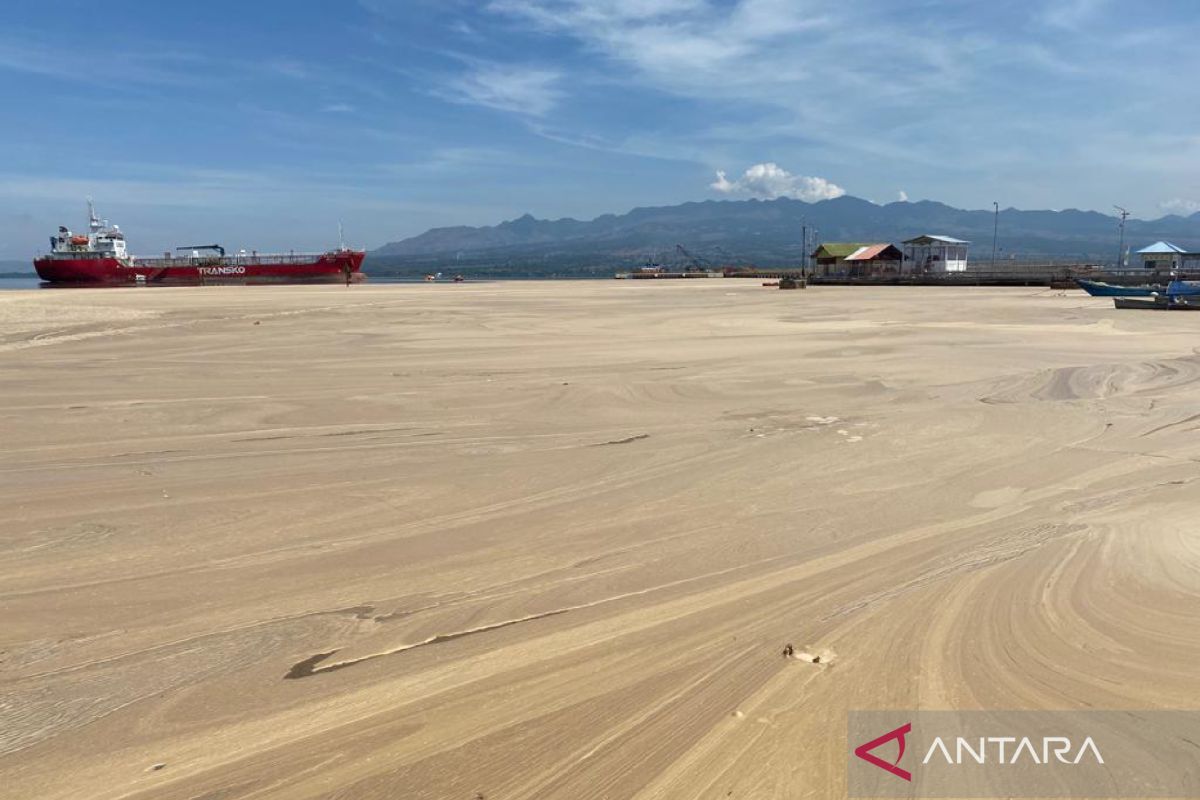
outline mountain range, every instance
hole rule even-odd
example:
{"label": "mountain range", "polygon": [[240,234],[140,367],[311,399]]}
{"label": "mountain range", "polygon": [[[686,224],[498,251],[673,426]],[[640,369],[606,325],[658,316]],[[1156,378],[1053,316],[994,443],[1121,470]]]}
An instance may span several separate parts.
{"label": "mountain range", "polygon": [[[935,201],[897,202],[881,205],[850,196],[810,203],[793,199],[690,202],[672,206],[637,208],[623,215],[606,214],[589,221],[570,219],[542,220],[528,214],[494,226],[434,228],[419,235],[383,245],[370,255],[377,264],[446,266],[461,265],[624,265],[654,259],[666,263],[683,258],[676,244],[714,264],[756,263],[761,265],[794,264],[802,257],[803,230],[807,225],[810,248],[823,241],[856,242],[898,242],[922,234],[941,234],[972,241],[974,260],[990,259],[996,225],[998,258],[1075,260],[1096,263],[1115,263],[1120,242],[1119,219],[1093,211],[1002,209],[997,217],[992,210],[962,210]],[[1128,219],[1124,234],[1125,246],[1134,250],[1159,240],[1169,240],[1188,250],[1200,250],[1200,212],[1187,217],[1170,215],[1154,220]]]}

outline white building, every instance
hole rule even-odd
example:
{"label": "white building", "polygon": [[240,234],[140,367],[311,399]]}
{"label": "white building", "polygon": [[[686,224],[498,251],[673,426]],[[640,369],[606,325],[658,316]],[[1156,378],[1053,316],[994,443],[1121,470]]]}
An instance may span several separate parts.
{"label": "white building", "polygon": [[967,268],[968,249],[971,242],[940,235],[923,235],[903,242],[904,248],[904,271],[917,273],[964,272]]}
{"label": "white building", "polygon": [[1182,268],[1186,250],[1168,242],[1160,241],[1136,252],[1142,257],[1142,264],[1145,269],[1164,271],[1173,271]]}

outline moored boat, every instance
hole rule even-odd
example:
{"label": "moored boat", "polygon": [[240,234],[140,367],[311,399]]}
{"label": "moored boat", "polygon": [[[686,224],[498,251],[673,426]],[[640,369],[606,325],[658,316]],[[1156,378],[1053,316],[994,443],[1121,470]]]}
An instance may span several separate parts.
{"label": "moored boat", "polygon": [[1177,279],[1173,279],[1168,285],[1166,289],[1163,293],[1169,296],[1176,297],[1200,297],[1200,282],[1194,281],[1186,281]]}
{"label": "moored boat", "polygon": [[1076,278],[1075,282],[1090,295],[1106,297],[1150,297],[1164,290],[1162,286],[1124,286],[1098,281],[1093,281],[1080,278]]}
{"label": "moored boat", "polygon": [[1161,295],[1151,298],[1139,298],[1113,297],[1115,309],[1135,310],[1192,311],[1200,311],[1200,297],[1192,298],[1178,295],[1174,296]]}
{"label": "moored boat", "polygon": [[124,235],[118,227],[98,218],[89,199],[89,234],[75,234],[63,225],[51,239],[50,253],[34,260],[35,269],[42,281],[67,284],[121,284],[180,283],[184,284],[354,281],[363,280],[361,268],[366,252],[344,247],[322,253],[259,254],[255,251],[228,255],[219,244],[177,248],[189,252],[173,257],[167,253],[161,258],[143,258],[128,254]]}

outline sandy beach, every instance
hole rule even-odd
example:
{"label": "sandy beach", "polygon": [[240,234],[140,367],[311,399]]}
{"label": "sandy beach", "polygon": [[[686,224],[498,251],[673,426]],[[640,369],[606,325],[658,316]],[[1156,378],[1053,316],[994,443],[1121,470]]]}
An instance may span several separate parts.
{"label": "sandy beach", "polygon": [[1200,704],[1199,315],[1115,311],[1109,300],[1041,289],[821,288],[781,293],[749,279],[26,291],[0,292],[0,713],[0,784],[6,797],[96,800],[650,798],[825,798],[845,795],[846,715],[849,709],[1193,708]]}

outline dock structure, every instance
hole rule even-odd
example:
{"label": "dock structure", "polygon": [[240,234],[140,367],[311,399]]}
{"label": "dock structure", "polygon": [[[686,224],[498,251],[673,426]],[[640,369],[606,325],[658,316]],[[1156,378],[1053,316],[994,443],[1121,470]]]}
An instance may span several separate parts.
{"label": "dock structure", "polygon": [[1189,252],[1169,242],[1159,242],[1137,251],[1142,258],[1141,267],[1114,268],[1076,260],[1034,259],[1018,260],[1012,257],[989,264],[969,264],[966,256],[970,242],[943,235],[924,235],[902,242],[903,249],[888,243],[870,244],[843,242],[824,243],[809,255],[816,266],[727,266],[720,270],[692,271],[640,270],[616,275],[622,278],[665,278],[716,277],[779,280],[787,278],[806,281],[811,286],[830,285],[992,286],[1040,286],[1063,289],[1076,287],[1076,279],[1081,278],[1126,286],[1165,285],[1173,279],[1200,280],[1200,253]]}
{"label": "dock structure", "polygon": [[663,269],[641,269],[628,272],[618,272],[613,276],[617,279],[632,279],[636,280],[659,279],[684,279],[707,278],[718,278],[725,277],[724,272],[717,270],[688,270],[682,271],[674,270],[670,271]]}
{"label": "dock structure", "polygon": [[971,242],[943,235],[926,234],[904,241],[904,266],[902,271],[932,274],[966,272],[968,268],[968,250]]}
{"label": "dock structure", "polygon": [[1088,265],[1035,265],[1007,268],[998,265],[995,269],[988,268],[943,272],[907,272],[902,274],[855,276],[815,276],[809,281],[816,285],[878,285],[941,286],[1041,286],[1066,288],[1073,287],[1075,276],[1090,277],[1095,274]]}
{"label": "dock structure", "polygon": [[786,278],[803,279],[807,277],[808,273],[803,267],[726,267],[723,272],[724,277],[729,278],[769,279],[776,280]]}

